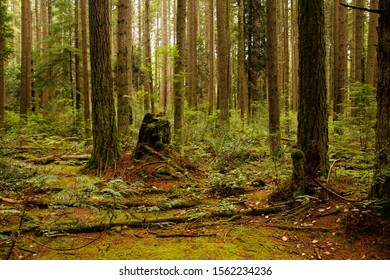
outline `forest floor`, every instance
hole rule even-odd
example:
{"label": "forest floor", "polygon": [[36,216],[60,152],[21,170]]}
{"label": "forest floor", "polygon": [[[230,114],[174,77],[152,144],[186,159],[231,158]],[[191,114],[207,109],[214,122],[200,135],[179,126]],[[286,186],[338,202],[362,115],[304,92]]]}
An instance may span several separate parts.
{"label": "forest floor", "polygon": [[[304,196],[297,202],[270,202],[270,194],[288,184],[291,173],[291,164],[287,155],[283,161],[275,162],[261,156],[256,157],[247,155],[238,165],[232,165],[235,158],[214,168],[217,158],[210,156],[189,160],[189,156],[166,158],[156,154],[140,161],[133,160],[131,150],[125,151],[116,165],[103,177],[97,177],[85,171],[88,155],[69,155],[69,150],[21,144],[17,146],[2,147],[0,162],[0,255],[4,259],[139,259],[145,260],[164,259],[185,259],[200,260],[217,259],[244,260],[267,259],[271,260],[326,259],[340,260],[353,259],[390,259],[389,221],[379,216],[369,203],[357,202],[366,197],[368,188],[364,168],[369,169],[364,165],[355,165],[349,160],[335,162],[330,178],[324,179],[317,185],[317,192],[310,196]],[[184,151],[186,155],[203,154],[195,150]],[[356,173],[348,173],[351,169],[365,175],[357,178]],[[333,190],[338,196],[328,191]]]}

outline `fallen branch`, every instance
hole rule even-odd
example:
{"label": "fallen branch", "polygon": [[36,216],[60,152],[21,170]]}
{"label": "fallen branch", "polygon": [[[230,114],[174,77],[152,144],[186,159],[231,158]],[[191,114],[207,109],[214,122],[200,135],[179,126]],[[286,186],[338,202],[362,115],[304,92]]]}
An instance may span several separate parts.
{"label": "fallen branch", "polygon": [[326,187],[313,177],[311,177],[316,184],[331,194],[335,196],[336,196],[336,197],[348,202],[360,202],[363,200],[356,200],[348,199],[340,195],[334,191]]}
{"label": "fallen branch", "polygon": [[159,238],[172,238],[181,237],[190,238],[207,237],[213,237],[217,235],[215,234],[157,234],[156,237]]}
{"label": "fallen branch", "polygon": [[293,231],[299,230],[302,231],[313,231],[326,232],[330,232],[335,230],[333,229],[326,228],[320,227],[312,227],[294,226],[280,225],[268,224],[263,225],[266,227],[272,227],[284,230]]}
{"label": "fallen branch", "polygon": [[79,160],[77,161],[89,160],[91,156],[86,154],[82,155],[53,155],[40,158],[30,159],[26,160],[26,162],[29,162],[37,164],[44,165],[49,164],[56,161],[62,160],[66,161],[71,160]]}
{"label": "fallen branch", "polygon": [[239,215],[258,216],[281,212],[290,208],[287,206],[279,206],[277,207],[272,207],[253,209],[246,209],[235,211],[230,211],[214,212],[197,217],[191,216],[180,216],[151,219],[117,221],[112,221],[109,223],[105,223],[101,222],[96,224],[89,223],[85,223],[74,225],[59,225],[46,228],[41,228],[37,229],[37,233],[41,235],[48,232],[71,233],[86,233],[99,232],[115,227],[140,228],[144,228],[165,223],[183,223],[193,221],[196,219],[224,218],[228,218]]}
{"label": "fallen branch", "polygon": [[8,198],[0,196],[0,202],[4,202],[16,204],[20,204],[23,203],[23,200],[20,200]]}
{"label": "fallen branch", "polygon": [[383,14],[383,11],[378,9],[371,9],[363,7],[356,6],[350,5],[343,3],[338,3],[341,5],[345,7],[354,9],[368,12],[380,14]]}

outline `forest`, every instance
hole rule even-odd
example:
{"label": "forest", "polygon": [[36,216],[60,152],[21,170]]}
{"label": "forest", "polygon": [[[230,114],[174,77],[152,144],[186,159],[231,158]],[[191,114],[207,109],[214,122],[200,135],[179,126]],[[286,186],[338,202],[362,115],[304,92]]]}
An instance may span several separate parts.
{"label": "forest", "polygon": [[390,199],[390,0],[20,0],[0,0],[0,258],[6,260],[102,259],[183,260],[348,260],[390,259]]}

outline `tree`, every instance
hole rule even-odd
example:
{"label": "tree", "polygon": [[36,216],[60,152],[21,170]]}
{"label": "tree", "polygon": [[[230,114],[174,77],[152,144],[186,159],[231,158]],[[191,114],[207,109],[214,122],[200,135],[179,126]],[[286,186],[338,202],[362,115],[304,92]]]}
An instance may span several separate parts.
{"label": "tree", "polygon": [[292,65],[292,78],[291,82],[292,86],[292,95],[291,106],[293,111],[297,111],[298,109],[299,86],[299,76],[298,72],[299,64],[299,60],[298,37],[298,0],[292,0],[291,7],[292,11],[291,12],[292,16],[291,17],[291,31]]}
{"label": "tree", "polygon": [[177,0],[176,19],[176,45],[177,53],[175,57],[174,68],[174,132],[174,143],[180,151],[182,147],[183,135],[184,102],[184,64],[185,42],[185,31],[186,9],[186,0]]}
{"label": "tree", "polygon": [[144,73],[145,77],[144,82],[144,86],[147,93],[145,97],[145,110],[154,113],[154,108],[153,89],[152,66],[151,61],[151,50],[150,27],[150,0],[144,0],[144,18],[143,33],[144,55],[144,67],[145,71]]}
{"label": "tree", "polygon": [[229,83],[230,77],[229,62],[230,58],[229,51],[229,36],[228,5],[228,0],[216,0],[217,8],[217,44],[218,66],[218,100],[219,108],[221,111],[221,121],[225,124],[229,125]]}
{"label": "tree", "polygon": [[323,175],[328,169],[328,149],[327,96],[325,71],[324,8],[324,0],[318,0],[309,1],[303,0],[299,0],[299,17],[298,21],[299,31],[299,96],[298,119],[298,148],[304,152],[306,158],[305,167],[306,174],[310,176],[315,176],[319,170]]}
{"label": "tree", "polygon": [[[366,79],[367,83],[372,85],[374,88],[376,85],[377,60],[377,55],[376,50],[378,42],[378,35],[377,31],[378,19],[379,14],[375,13],[369,13],[369,28],[367,48],[367,60],[366,75]],[[370,9],[378,9],[378,0],[371,0],[370,5]]]}
{"label": "tree", "polygon": [[343,113],[344,109],[343,102],[344,104],[344,89],[346,85],[347,71],[347,11],[345,7],[339,5],[340,1],[339,0],[335,0],[334,7],[335,11],[334,36],[334,90],[333,111],[334,113],[333,118],[336,119]]}
{"label": "tree", "polygon": [[82,54],[83,88],[83,107],[84,111],[85,133],[86,137],[90,137],[91,133],[91,125],[90,106],[89,83],[88,59],[87,31],[87,9],[88,1],[86,0],[80,2],[81,6],[81,27],[82,31],[81,36]]}
{"label": "tree", "polygon": [[31,95],[32,91],[31,76],[31,58],[32,42],[31,17],[31,5],[30,0],[22,0],[22,23],[21,30],[22,28],[21,57],[21,88],[20,95],[20,114],[22,118],[27,121],[27,114],[31,107]]}
{"label": "tree", "polygon": [[99,175],[103,172],[116,161],[119,156],[119,150],[113,90],[113,85],[111,61],[111,52],[110,48],[111,44],[110,32],[109,9],[109,0],[95,0],[89,2],[89,18],[90,40],[91,79],[92,85],[92,119],[93,149],[89,167],[96,170]]}
{"label": "tree", "polygon": [[197,77],[197,26],[198,22],[197,9],[197,5],[196,0],[189,0],[188,3],[188,63],[188,103],[190,107],[196,107],[197,103],[198,80]]}
{"label": "tree", "polygon": [[390,75],[389,77],[390,69],[390,1],[386,0],[380,0],[379,3],[380,16],[379,16],[377,57],[378,61],[377,86],[377,98],[376,147],[376,159],[375,166],[374,183],[371,190],[371,197],[374,198],[386,200],[386,210],[390,213]]}
{"label": "tree", "polygon": [[238,56],[238,63],[239,61],[238,70],[238,80],[237,78],[238,86],[238,95],[237,93],[238,108],[240,111],[240,115],[243,120],[247,111],[248,103],[248,90],[247,75],[245,67],[245,16],[244,18],[245,10],[244,0],[239,0],[239,14],[238,23],[239,29]]}
{"label": "tree", "polygon": [[121,138],[128,139],[130,132],[130,107],[131,85],[132,80],[131,71],[131,57],[132,51],[131,28],[131,24],[130,20],[131,14],[131,2],[124,0],[118,0],[118,18],[117,27],[118,31],[117,38],[117,46],[118,50],[117,55],[116,84],[117,82],[118,111],[117,117],[118,121],[118,131]]}
{"label": "tree", "polygon": [[[354,82],[359,82],[363,83],[365,82],[364,71],[363,71],[365,63],[364,56],[364,12],[360,10],[356,10],[355,31],[355,77]],[[365,0],[356,0],[356,5],[359,7],[364,7],[364,4]]]}
{"label": "tree", "polygon": [[280,114],[279,103],[278,78],[277,41],[276,25],[277,13],[277,2],[273,0],[267,0],[267,79],[268,83],[269,125],[270,145],[271,153],[274,157],[279,153],[281,148],[280,143],[281,139],[280,130]]}
{"label": "tree", "polygon": [[215,50],[215,40],[214,35],[215,37],[214,26],[214,0],[209,0],[208,3],[208,36],[208,40],[209,68],[209,94],[209,115],[213,112],[215,105]]}
{"label": "tree", "polygon": [[[41,4],[40,9],[41,14],[42,34],[41,39],[42,37],[43,45],[43,53],[46,60],[48,59],[48,50],[49,44],[48,46],[49,34],[49,27],[48,8],[48,4],[46,0],[41,0]],[[49,69],[45,69],[43,75],[43,86],[41,99],[43,112],[48,113],[49,99],[49,93],[48,84],[47,86],[49,79]]]}

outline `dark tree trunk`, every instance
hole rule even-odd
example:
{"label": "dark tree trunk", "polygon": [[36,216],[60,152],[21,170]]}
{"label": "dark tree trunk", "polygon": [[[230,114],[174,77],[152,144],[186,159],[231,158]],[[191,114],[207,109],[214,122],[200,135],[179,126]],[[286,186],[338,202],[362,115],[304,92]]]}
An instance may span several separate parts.
{"label": "dark tree trunk", "polygon": [[378,58],[377,97],[377,112],[376,135],[376,160],[374,182],[371,192],[371,197],[385,200],[387,203],[386,207],[388,212],[390,209],[390,74],[390,1],[386,0],[381,0],[379,3],[379,8],[382,12],[379,18],[377,60]]}
{"label": "dark tree trunk", "polygon": [[89,163],[90,168],[95,169],[99,175],[103,172],[116,161],[119,156],[119,151],[114,100],[113,93],[113,84],[111,63],[109,7],[109,0],[95,0],[89,2],[90,45],[92,95],[92,121],[93,127],[92,131],[93,137],[93,150],[91,159]]}
{"label": "dark tree trunk", "polygon": [[90,104],[89,84],[88,61],[88,56],[87,33],[87,10],[88,0],[84,1],[81,1],[81,17],[82,39],[82,51],[83,85],[83,107],[84,111],[85,133],[86,137],[89,138],[91,134],[91,127]]}
{"label": "dark tree trunk", "polygon": [[324,0],[299,0],[299,52],[300,56],[299,65],[299,98],[298,121],[298,149],[302,150],[306,156],[305,169],[306,175],[315,176],[319,170],[323,175],[328,169],[328,122],[326,82],[325,69],[325,57]]}
{"label": "dark tree trunk", "polygon": [[4,127],[4,123],[5,113],[4,109],[5,103],[5,69],[4,65],[5,57],[5,37],[4,32],[5,26],[4,22],[5,14],[3,7],[3,3],[2,0],[0,0],[0,134],[1,134]]}

